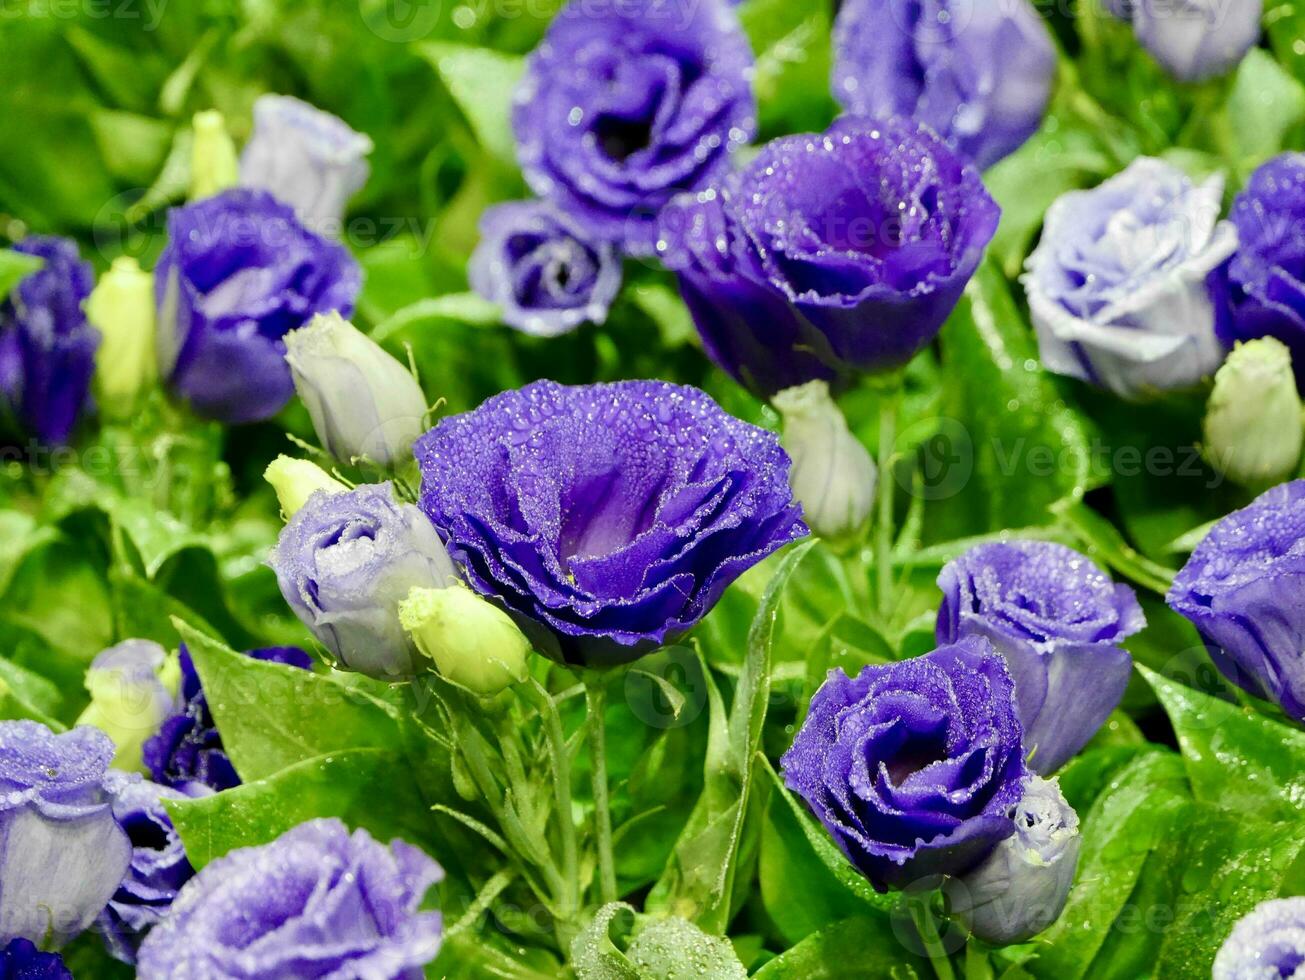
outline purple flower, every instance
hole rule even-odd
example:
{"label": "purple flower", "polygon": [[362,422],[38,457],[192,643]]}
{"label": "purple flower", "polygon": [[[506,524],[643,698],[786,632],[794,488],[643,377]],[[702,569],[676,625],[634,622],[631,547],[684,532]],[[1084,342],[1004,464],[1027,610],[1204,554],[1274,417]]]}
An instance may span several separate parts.
{"label": "purple flower", "polygon": [[390,484],[363,485],[346,493],[315,492],[284,527],[270,559],[283,597],[300,619],[339,661],[339,666],[387,681],[417,674],[423,659],[400,622],[399,604],[413,588],[440,588],[456,582],[457,574],[442,541],[426,516],[412,504],[395,502]]}
{"label": "purple flower", "polygon": [[1231,681],[1252,694],[1279,704],[1289,716],[1305,722],[1305,581],[1305,479],[1273,487],[1249,505],[1218,522],[1180,570],[1167,597],[1168,605],[1196,625],[1217,668]]}
{"label": "purple flower", "polygon": [[513,120],[521,165],[531,189],[569,214],[594,237],[617,242],[635,254],[651,252],[658,210],[677,192],[702,187],[728,168],[728,155],[752,138],[756,124],[750,81],[753,58],[734,11],[722,0],[697,0],[691,3],[645,0],[597,4],[575,0],[558,13],[545,38],[529,59],[526,74],[517,92]]}
{"label": "purple flower", "polygon": [[992,0],[849,0],[842,7],[835,24],[833,94],[848,111],[884,119],[899,115],[916,117],[953,143],[984,169],[1016,150],[1038,129],[1049,99],[1057,61],[1049,33],[1038,12],[1025,0],[999,3]]}
{"label": "purple flower", "polygon": [[48,934],[58,944],[85,930],[104,907],[122,879],[130,858],[131,845],[113,817],[106,777],[115,746],[100,730],[83,725],[60,735],[33,721],[0,721],[0,943],[19,937],[44,942]]}
{"label": "purple flower", "polygon": [[258,421],[276,414],[294,393],[290,370],[284,360],[283,334],[306,323],[316,313],[336,311],[348,317],[361,284],[361,272],[344,247],[306,230],[289,207],[262,190],[234,189],[169,212],[168,243],[157,264],[155,290],[159,308],[158,345],[160,371],[200,415],[230,423]]}
{"label": "purple flower", "polygon": [[423,473],[421,507],[446,536],[449,548],[475,591],[495,597],[529,623],[543,624],[557,636],[537,635],[543,652],[572,661],[606,664],[631,660],[685,632],[707,613],[730,582],[762,558],[807,533],[788,485],[789,460],[774,435],[732,418],[701,391],[658,381],[633,381],[572,387],[542,381],[495,396],[472,412],[444,419],[414,448]]}
{"label": "purple flower", "polygon": [[134,964],[141,940],[167,913],[179,890],[194,874],[183,845],[162,803],[162,799],[184,799],[186,794],[131,776],[120,776],[114,787],[113,814],[131,842],[132,852],[130,864],[125,877],[99,918],[97,927],[112,955],[125,963]]}
{"label": "purple flower", "polygon": [[1023,795],[1025,777],[1021,727],[1013,707],[1013,682],[1000,656],[981,638],[969,637],[919,658],[880,666],[866,666],[855,679],[834,669],[811,701],[809,714],[782,763],[786,785],[804,798],[847,857],[878,889],[899,888],[936,875],[960,875],[971,869],[1015,830],[1010,814]]}
{"label": "purple flower", "polygon": [[338,819],[319,819],[297,826],[268,845],[234,850],[206,866],[182,888],[168,916],[148,934],[140,950],[138,976],[143,980],[168,980],[179,977],[382,978],[421,980],[422,966],[437,956],[443,924],[439,913],[418,911],[429,888],[444,876],[439,866],[422,851],[398,839],[384,846],[362,829],[351,834]]}
{"label": "purple flower", "polygon": [[17,937],[0,950],[0,978],[7,980],[73,980],[73,976],[64,963],[61,955],[51,952],[41,952],[31,941]]}
{"label": "purple flower", "polygon": [[1129,399],[1140,399],[1162,391],[1189,387],[1214,373],[1226,354],[1215,328],[1218,271],[1237,248],[1237,232],[1229,222],[1220,220],[1224,179],[1217,174],[1196,185],[1172,163],[1144,156],[1096,188],[1064,194],[1048,210],[1040,244],[1028,259],[1024,281],[1044,367],[1053,372],[1087,381]]}
{"label": "purple flower", "polygon": [[590,240],[578,223],[542,201],[515,201],[492,207],[483,214],[480,225],[482,239],[470,261],[468,275],[473,289],[485,298],[500,305],[505,323],[526,333],[541,336],[553,336],[568,332],[585,322],[602,323],[621,284],[622,269],[613,245]]}
{"label": "purple flower", "polygon": [[240,185],[265,190],[294,209],[301,222],[321,235],[338,228],[349,198],[365,184],[370,170],[366,157],[374,147],[368,137],[351,129],[344,121],[301,100],[285,95],[260,95],[253,107],[254,130],[240,158]]}
{"label": "purple flower", "polygon": [[829,379],[848,371],[882,372],[902,366],[931,341],[956,304],[997,227],[999,209],[986,192],[977,170],[925,127],[902,119],[882,125],[859,117],[843,117],[824,134],[787,137],[768,143],[744,170],[692,199],[681,199],[663,215],[658,248],[667,265],[680,274],[681,287],[709,355],[728,373],[755,391],[767,395],[808,380]]}
{"label": "purple flower", "polygon": [[1132,659],[1120,643],[1145,627],[1145,618],[1131,588],[1117,583],[1083,555],[1063,545],[1041,541],[1014,541],[979,545],[944,567],[937,582],[944,593],[935,631],[939,643],[951,643],[968,636],[984,637],[1003,656],[1015,684],[1016,702],[1031,770],[1044,775],[1055,771],[1088,742],[1121,699],[1131,674]]}
{"label": "purple flower", "polygon": [[[157,733],[145,742],[142,750],[143,762],[154,782],[193,796],[224,790],[240,784],[240,779],[227,755],[189,652],[183,644],[179,656],[181,672],[180,706],[177,712],[163,722]],[[247,655],[255,659],[280,663],[303,669],[311,669],[312,660],[297,647],[276,647],[248,651]]]}
{"label": "purple flower", "polygon": [[81,261],[75,241],[46,235],[21,240],[13,250],[43,259],[42,267],[20,281],[0,307],[0,398],[25,432],[48,446],[66,443],[87,402],[100,335],[88,322],[82,308],[94,285],[91,264]]}
{"label": "purple flower", "polygon": [[1219,323],[1226,343],[1269,335],[1281,340],[1291,351],[1298,384],[1305,387],[1305,153],[1287,153],[1274,158],[1257,169],[1233,204],[1231,219],[1237,230],[1240,245],[1227,270],[1230,316]]}
{"label": "purple flower", "polygon": [[1109,0],[1105,4],[1116,16],[1131,22],[1138,41],[1174,77],[1183,82],[1197,82],[1225,73],[1238,64],[1259,39],[1264,0]]}
{"label": "purple flower", "polygon": [[1216,955],[1212,972],[1212,980],[1273,980],[1298,976],[1305,959],[1305,897],[1289,897],[1262,902],[1238,921]]}

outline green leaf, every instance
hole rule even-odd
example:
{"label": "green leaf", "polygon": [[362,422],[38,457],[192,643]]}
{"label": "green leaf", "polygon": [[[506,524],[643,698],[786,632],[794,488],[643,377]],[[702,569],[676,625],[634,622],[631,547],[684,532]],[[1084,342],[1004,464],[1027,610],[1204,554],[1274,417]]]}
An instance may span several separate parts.
{"label": "green leaf", "polygon": [[1081,853],[1075,881],[1062,917],[1040,937],[1045,941],[1040,956],[1027,967],[1035,977],[1073,980],[1092,975],[1091,967],[1097,955],[1118,934],[1134,927],[1120,918],[1140,878],[1148,854],[1175,834],[1188,818],[1193,806],[1180,759],[1172,753],[1154,752],[1138,758],[1119,773],[1084,818]]}
{"label": "green leaf", "polygon": [[27,276],[40,269],[43,263],[42,258],[8,249],[0,249],[0,303],[4,300],[15,286]]}
{"label": "green leaf", "polygon": [[1290,130],[1305,120],[1305,87],[1288,73],[1266,52],[1258,48],[1252,48],[1241,63],[1236,73],[1226,109],[1234,149],[1238,156],[1237,164],[1247,174],[1259,164],[1286,148],[1284,142]]}
{"label": "green leaf", "polygon": [[511,122],[513,95],[525,69],[524,58],[487,49],[450,43],[435,42],[419,44],[417,49],[433,66],[463,112],[482,147],[499,162],[514,168],[516,164],[516,151]]}
{"label": "green leaf", "polygon": [[826,928],[808,937],[780,956],[766,964],[754,976],[754,980],[865,980],[872,977],[899,980],[933,975],[928,963],[910,952],[886,916],[851,918]]}
{"label": "green leaf", "polygon": [[260,661],[234,652],[180,620],[174,624],[188,646],[228,756],[245,782],[267,777],[285,768],[327,753],[363,748],[391,748],[399,743],[400,733],[396,710],[386,700],[390,695],[386,687],[357,677],[346,682],[333,674],[319,674],[276,663]]}
{"label": "green leaf", "polygon": [[838,111],[828,88],[832,62],[830,9],[824,5],[795,4],[784,0],[747,0],[738,7],[739,18],[756,54],[753,87],[758,101],[759,125],[763,139],[770,135],[823,130]]}
{"label": "green leaf", "polygon": [[437,851],[429,846],[434,824],[407,773],[409,767],[402,753],[381,749],[360,749],[325,754],[304,760],[277,773],[210,796],[178,801],[165,801],[190,860],[197,869],[236,848],[266,844],[298,824],[320,817],[337,817],[351,828],[365,828],[384,843],[397,837],[423,845],[438,857]]}
{"label": "green leaf", "polygon": [[1079,536],[1088,555],[1133,582],[1161,595],[1167,594],[1176,571],[1143,556],[1130,546],[1115,527],[1103,517],[1080,501],[1063,501],[1053,508],[1056,514],[1072,532]]}
{"label": "green leaf", "polygon": [[710,933],[723,934],[731,915],[737,865],[753,781],[754,761],[760,742],[769,698],[773,637],[780,600],[792,574],[815,542],[808,542],[790,549],[771,581],[752,626],[745,661],[728,721],[715,683],[707,685],[711,715],[704,773],[704,788],[662,876],[649,895],[647,911],[664,911],[693,921]]}
{"label": "green leaf", "polygon": [[785,941],[791,945],[837,921],[883,913],[896,906],[896,898],[876,892],[786,788],[764,756],[757,761],[769,778],[770,798],[761,842],[758,882],[762,903]]}
{"label": "green leaf", "polygon": [[[572,965],[578,980],[662,980],[669,977],[708,977],[721,980],[745,980],[747,973],[728,941],[707,934],[683,918],[638,917],[633,907],[624,903],[609,903],[598,910],[593,919],[571,944]],[[622,950],[614,939],[614,930],[623,937],[632,929],[635,933],[628,943],[621,937]]]}
{"label": "green leaf", "polygon": [[1177,735],[1194,796],[1201,801],[1238,812],[1255,813],[1259,818],[1299,821],[1305,809],[1305,734],[1295,727],[1279,723],[1238,704],[1224,701],[1178,684],[1142,666],[1138,666],[1166,710]]}

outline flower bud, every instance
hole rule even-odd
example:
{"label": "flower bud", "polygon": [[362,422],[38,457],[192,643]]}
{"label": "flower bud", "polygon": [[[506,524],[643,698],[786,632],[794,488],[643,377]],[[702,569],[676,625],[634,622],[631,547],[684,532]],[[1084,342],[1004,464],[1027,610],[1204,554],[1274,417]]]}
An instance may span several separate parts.
{"label": "flower bud", "polygon": [[1262,337],[1236,346],[1217,373],[1207,408],[1204,427],[1207,456],[1214,467],[1237,483],[1252,487],[1276,484],[1295,473],[1305,439],[1301,401],[1295,383],[1289,349],[1274,337]]}
{"label": "flower bud", "polygon": [[100,332],[101,340],[96,356],[95,384],[98,403],[101,411],[120,416],[129,415],[136,406],[140,396],[158,377],[155,337],[155,311],[153,275],[140,269],[134,257],[122,256],[114,260],[109,270],[101,277],[86,301],[85,310],[88,321]]}
{"label": "flower bud", "polygon": [[161,646],[148,640],[130,639],[104,650],[95,657],[87,671],[85,685],[92,701],[78,719],[77,724],[94,726],[108,735],[116,747],[113,763],[115,768],[142,772],[142,745],[174,710],[177,702],[180,673],[176,658],[169,656]]}
{"label": "flower bud", "polygon": [[287,520],[294,516],[315,492],[321,490],[330,493],[347,492],[348,487],[333,478],[320,467],[310,461],[279,455],[264,471],[264,478],[275,490],[283,516]]}
{"label": "flower bud", "polygon": [[944,887],[953,914],[960,918],[980,940],[997,946],[1023,942],[1047,928],[1063,911],[1074,877],[1080,848],[1079,823],[1076,812],[1068,805],[1056,781],[1030,775],[1022,799],[1014,811],[1015,833],[998,844],[985,861],[966,875],[948,881]]}
{"label": "flower bud", "polygon": [[789,481],[795,497],[802,505],[806,522],[817,533],[830,539],[851,536],[865,523],[873,506],[877,475],[875,464],[866,448],[851,434],[843,414],[833,400],[827,382],[818,380],[779,392],[773,399],[774,406],[783,416],[782,444],[793,460]]}
{"label": "flower bud", "polygon": [[517,625],[503,610],[459,583],[445,588],[413,588],[399,606],[400,621],[411,636],[418,650],[433,660],[442,676],[479,695],[489,697],[526,678],[526,662],[532,646]]}
{"label": "flower bud", "polygon": [[240,175],[234,143],[226,128],[225,121],[221,113],[215,110],[197,112],[193,119],[193,140],[191,162],[190,199],[194,201],[212,196],[237,184]]}
{"label": "flower bud", "polygon": [[315,316],[307,325],[285,335],[286,359],[292,373],[295,388],[307,407],[320,442],[331,454],[344,461],[364,457],[387,468],[410,456],[413,441],[423,432],[426,409],[425,397],[409,369],[335,312]]}

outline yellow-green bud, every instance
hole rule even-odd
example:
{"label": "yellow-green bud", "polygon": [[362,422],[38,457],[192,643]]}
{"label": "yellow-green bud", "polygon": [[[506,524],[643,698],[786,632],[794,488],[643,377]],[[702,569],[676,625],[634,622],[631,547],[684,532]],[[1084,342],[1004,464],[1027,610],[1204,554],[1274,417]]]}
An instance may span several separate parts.
{"label": "yellow-green bud", "polygon": [[1305,444],[1305,424],[1288,348],[1276,338],[1262,337],[1236,346],[1216,375],[1204,422],[1206,454],[1211,464],[1234,482],[1253,488],[1275,484],[1294,475]]}
{"label": "yellow-green bud", "polygon": [[287,520],[303,507],[312,494],[320,490],[330,493],[348,492],[348,487],[335,479],[318,466],[310,461],[279,455],[266,468],[264,478],[275,490],[283,515]]}
{"label": "yellow-green bud", "polygon": [[531,645],[520,629],[504,611],[460,584],[443,588],[414,587],[399,605],[400,623],[409,633],[419,651],[433,660],[441,676],[481,696],[490,697],[525,679]]}
{"label": "yellow-green bud", "polygon": [[157,379],[158,374],[155,342],[155,308],[152,273],[142,271],[134,257],[122,256],[114,260],[109,270],[100,278],[85,304],[86,317],[102,336],[96,356],[96,392],[100,409],[110,415],[127,416],[136,408],[140,397]]}
{"label": "yellow-green bud", "polygon": [[180,683],[180,671],[176,656],[169,655],[157,643],[133,638],[103,651],[92,661],[85,678],[85,686],[91,697],[90,703],[77,720],[78,725],[93,725],[106,733],[115,743],[114,767],[125,770],[142,771],[142,746],[175,709]]}
{"label": "yellow-green bud", "polygon": [[239,179],[239,169],[235,145],[226,128],[225,121],[221,113],[215,110],[207,110],[195,114],[193,121],[193,138],[191,166],[190,199],[197,200],[211,196],[236,185]]}

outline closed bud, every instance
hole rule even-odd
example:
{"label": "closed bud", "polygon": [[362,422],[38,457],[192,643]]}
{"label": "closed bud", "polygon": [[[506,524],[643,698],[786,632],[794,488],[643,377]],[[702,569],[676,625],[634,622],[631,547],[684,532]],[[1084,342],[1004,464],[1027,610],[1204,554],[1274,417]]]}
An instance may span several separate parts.
{"label": "closed bud", "polygon": [[335,312],[315,316],[308,324],[284,337],[295,388],[308,409],[320,442],[333,456],[344,461],[364,458],[388,468],[410,457],[413,442],[423,431],[427,404],[420,387],[406,367]]}
{"label": "closed bud", "polygon": [[414,588],[400,604],[399,612],[401,624],[409,633],[419,651],[433,660],[441,675],[480,696],[489,697],[526,678],[530,643],[512,619],[500,608],[459,583],[445,588]]}
{"label": "closed bud", "polygon": [[77,720],[77,725],[92,725],[110,736],[116,748],[113,762],[114,768],[143,772],[142,745],[176,709],[181,671],[175,657],[170,657],[161,646],[148,640],[130,639],[103,651],[95,657],[87,671],[85,685],[92,700]]}
{"label": "closed bud", "polygon": [[329,493],[345,493],[349,488],[332,477],[320,467],[309,461],[280,455],[265,469],[264,478],[275,490],[283,516],[287,520],[300,510],[312,495],[319,490]]}
{"label": "closed bud", "polygon": [[868,451],[850,432],[843,414],[833,400],[827,382],[818,380],[784,390],[773,397],[773,404],[783,418],[781,442],[792,459],[790,482],[795,498],[802,504],[805,520],[818,535],[834,539],[849,537],[864,525],[873,507],[877,474],[875,465]]}
{"label": "closed bud", "polygon": [[1056,781],[1030,775],[1022,799],[1014,813],[1015,833],[1003,840],[979,866],[964,876],[948,880],[944,887],[952,912],[982,941],[998,946],[1024,942],[1047,928],[1063,911],[1075,873],[1081,843],[1078,816],[1065,800]]}
{"label": "closed bud", "polygon": [[123,256],[114,260],[110,268],[100,279],[86,301],[85,312],[88,320],[100,333],[101,341],[96,354],[95,388],[100,409],[110,415],[127,416],[136,408],[140,397],[158,378],[155,342],[155,306],[152,274],[141,270],[135,258]]}
{"label": "closed bud", "polygon": [[1235,483],[1254,488],[1277,484],[1294,474],[1301,457],[1305,431],[1300,398],[1295,382],[1289,349],[1276,338],[1264,337],[1237,345],[1217,372],[1204,423],[1206,454],[1211,464]]}
{"label": "closed bud", "polygon": [[193,137],[191,164],[190,200],[195,201],[212,196],[237,185],[239,178],[239,168],[235,146],[221,113],[215,110],[207,110],[195,114],[192,125]]}

